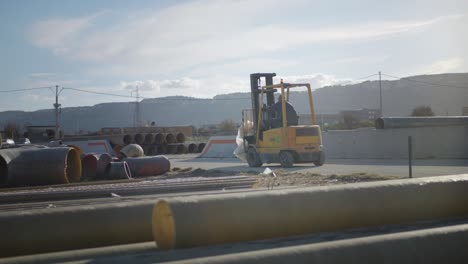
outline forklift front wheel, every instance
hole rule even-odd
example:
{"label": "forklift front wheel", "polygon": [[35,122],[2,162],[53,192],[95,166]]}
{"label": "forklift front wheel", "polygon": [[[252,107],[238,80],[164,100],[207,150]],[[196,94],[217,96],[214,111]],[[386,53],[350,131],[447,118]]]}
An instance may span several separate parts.
{"label": "forklift front wheel", "polygon": [[251,148],[248,149],[247,156],[247,160],[249,167],[261,167],[263,163],[262,162],[258,154],[255,149],[251,147]]}
{"label": "forklift front wheel", "polygon": [[280,162],[281,166],[285,168],[289,168],[293,166],[294,162],[294,158],[291,152],[283,151],[285,152],[280,152],[279,157]]}

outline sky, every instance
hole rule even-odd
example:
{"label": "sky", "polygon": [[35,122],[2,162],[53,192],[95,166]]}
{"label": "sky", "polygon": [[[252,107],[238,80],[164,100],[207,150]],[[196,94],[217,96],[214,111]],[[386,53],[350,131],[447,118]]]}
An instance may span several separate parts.
{"label": "sky", "polygon": [[[55,98],[54,89],[42,88],[60,86],[59,102],[64,107],[87,106],[105,102],[132,101],[137,87],[141,97],[150,98],[179,95],[201,98],[210,98],[218,94],[249,92],[249,74],[255,72],[275,72],[287,82],[310,82],[313,88],[364,79],[376,80],[378,71],[393,76],[407,76],[453,72],[468,72],[468,1],[460,0],[369,1],[253,0],[197,0],[193,1],[93,0],[68,1],[56,0],[31,1],[19,0],[0,0],[0,91],[36,88],[31,90],[12,92],[0,92],[0,111],[13,110],[31,111],[52,108]],[[105,93],[101,94],[86,93],[75,89]],[[127,97],[109,96],[116,93]]]}

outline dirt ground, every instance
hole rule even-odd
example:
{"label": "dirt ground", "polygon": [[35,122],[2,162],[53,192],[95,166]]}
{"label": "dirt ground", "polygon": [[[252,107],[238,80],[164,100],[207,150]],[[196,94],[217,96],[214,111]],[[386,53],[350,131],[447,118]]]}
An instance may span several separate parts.
{"label": "dirt ground", "polygon": [[257,180],[253,187],[255,188],[277,186],[316,186],[340,184],[360,182],[376,181],[396,179],[401,178],[396,176],[382,176],[375,174],[363,173],[355,173],[339,175],[335,174],[328,175],[324,175],[316,173],[304,172],[290,172],[281,169],[268,171],[268,169],[262,173],[255,171],[240,172],[236,173],[219,170],[210,170],[186,168],[182,169],[178,168],[173,168],[170,172],[158,177],[163,179],[168,178],[191,177],[211,177],[234,176],[247,176],[256,177]]}

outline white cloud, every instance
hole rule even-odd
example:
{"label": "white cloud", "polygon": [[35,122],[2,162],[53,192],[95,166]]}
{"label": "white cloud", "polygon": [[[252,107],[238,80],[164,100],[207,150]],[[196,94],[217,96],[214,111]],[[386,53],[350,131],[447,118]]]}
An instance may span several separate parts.
{"label": "white cloud", "polygon": [[274,78],[278,82],[282,78],[284,82],[295,83],[308,83],[310,84],[312,89],[320,88],[326,86],[337,85],[344,82],[348,83],[353,81],[350,79],[337,79],[335,76],[331,75],[324,74],[318,73],[319,74],[314,74],[294,76],[281,76]]}
{"label": "white cloud", "polygon": [[452,58],[436,61],[431,64],[431,65],[423,67],[423,68],[422,72],[426,74],[436,74],[453,72],[460,71],[462,70],[464,65],[464,60],[461,58],[456,57]]}
{"label": "white cloud", "polygon": [[[96,17],[106,16],[101,13],[79,18],[57,18],[38,22],[32,26],[31,41],[38,46],[49,49],[56,54],[69,59],[96,65],[96,72],[120,75],[124,73],[152,73],[169,74],[202,65],[219,63],[228,60],[237,60],[274,52],[279,52],[300,46],[322,42],[362,41],[392,36],[398,34],[421,30],[444,19],[443,17],[433,19],[404,21],[370,22],[363,24],[335,25],[327,27],[319,26],[310,21],[295,21],[274,20],[275,16],[303,9],[308,3],[302,1],[292,4],[281,1],[221,1],[201,0],[179,4],[155,11],[144,11],[123,17],[116,14],[108,14],[106,25]],[[260,16],[258,10],[269,13],[268,17]],[[109,16],[119,17],[113,19]]]}
{"label": "white cloud", "polygon": [[[198,79],[188,78],[169,80],[153,80],[122,82],[120,85],[121,89],[129,89],[133,91],[138,84],[141,92],[140,95],[145,98],[182,95],[200,98],[211,98],[219,94],[243,92],[250,92],[250,86],[248,78],[238,79],[233,77],[223,76],[214,76],[214,77]],[[274,82],[277,83],[282,79],[286,82],[295,83],[310,83],[313,90],[314,89],[337,84],[344,82],[350,82],[353,80],[347,79],[339,79],[334,76],[325,74],[307,74],[309,75],[286,76],[279,76],[274,78]]]}

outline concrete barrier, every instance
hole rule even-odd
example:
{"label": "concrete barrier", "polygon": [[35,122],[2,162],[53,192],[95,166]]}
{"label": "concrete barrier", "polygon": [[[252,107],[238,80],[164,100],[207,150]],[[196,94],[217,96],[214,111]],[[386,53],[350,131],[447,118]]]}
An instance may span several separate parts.
{"label": "concrete barrier", "polygon": [[468,127],[422,127],[420,128],[406,128],[377,130],[372,128],[352,130],[339,130],[323,132],[322,138],[327,158],[348,159],[404,159],[408,158],[408,136],[412,136],[413,142],[413,158],[420,159],[468,159]]}
{"label": "concrete barrier", "polygon": [[210,138],[205,147],[201,153],[198,157],[201,158],[235,158],[233,152],[237,147],[236,140],[236,136],[215,136]]}

